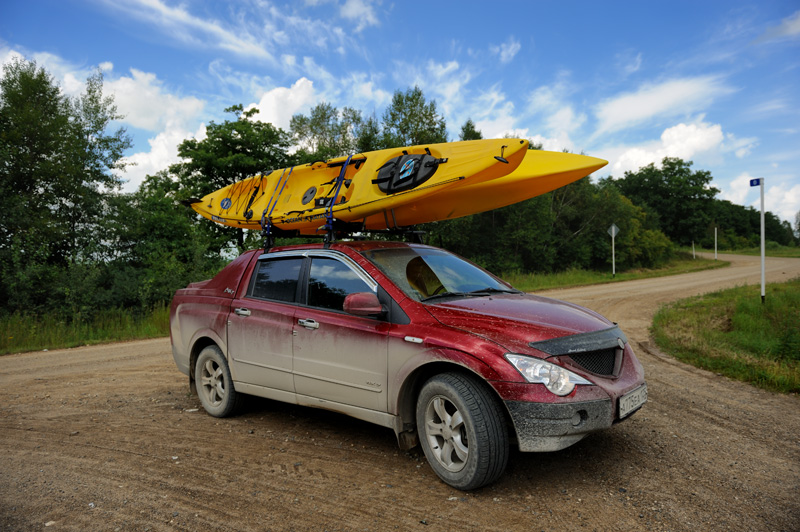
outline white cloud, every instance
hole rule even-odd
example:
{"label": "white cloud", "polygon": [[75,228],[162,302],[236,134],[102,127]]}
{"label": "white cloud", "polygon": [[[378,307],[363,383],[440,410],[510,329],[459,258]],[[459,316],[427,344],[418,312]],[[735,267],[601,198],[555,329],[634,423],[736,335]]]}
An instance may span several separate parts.
{"label": "white cloud", "polygon": [[560,152],[561,151],[566,150],[574,152],[575,148],[574,144],[567,134],[563,132],[554,137],[549,137],[538,134],[530,137],[527,136],[532,144],[541,144],[543,150]]}
{"label": "white cloud", "polygon": [[205,102],[195,97],[186,97],[182,98],[164,91],[162,82],[158,80],[154,74],[131,69],[131,76],[125,76],[114,79],[105,80],[104,89],[113,96],[119,112],[125,116],[124,122],[134,127],[151,131],[161,131],[168,125],[185,128],[187,124],[195,123],[205,107]]}
{"label": "white cloud", "polygon": [[724,136],[720,125],[698,121],[690,124],[681,123],[663,131],[660,141],[653,142],[638,146],[618,150],[608,149],[606,153],[613,154],[615,150],[619,154],[611,158],[610,168],[616,176],[621,177],[625,171],[634,171],[653,162],[658,166],[664,157],[677,157],[688,161],[699,154],[716,152],[724,147]]}
{"label": "white cloud", "polygon": [[389,92],[378,87],[376,80],[370,78],[364,73],[351,73],[342,83],[349,88],[348,93],[348,106],[360,109],[365,106],[381,107],[385,105],[390,101],[392,96]]}
{"label": "white cloud", "polygon": [[635,55],[630,51],[628,51],[616,54],[616,61],[618,70],[626,77],[640,70],[642,63],[642,53],[640,52]]}
{"label": "white cloud", "polygon": [[711,76],[671,80],[657,84],[645,84],[635,92],[627,93],[605,101],[596,106],[595,111],[598,121],[598,125],[595,137],[604,133],[616,131],[637,125],[656,117],[671,117],[696,112],[708,105],[717,97],[731,92],[731,89],[724,85],[719,78]]}
{"label": "white cloud", "polygon": [[569,136],[580,129],[586,122],[586,115],[575,110],[573,106],[565,101],[565,96],[571,92],[571,88],[566,81],[560,81],[552,85],[539,87],[533,92],[529,98],[528,110],[532,113],[543,117],[543,121],[538,134],[534,138],[535,142],[543,144],[543,149],[558,151],[565,149],[575,151],[575,145]]}
{"label": "white cloud", "polygon": [[754,147],[758,145],[758,139],[754,137],[741,138],[741,139],[730,133],[725,135],[725,141],[722,149],[726,152],[733,152],[737,158],[741,159],[749,155]]}
{"label": "white cloud", "polygon": [[368,0],[346,0],[340,9],[340,14],[343,18],[356,21],[355,32],[360,32],[365,28],[369,26],[376,26],[380,24],[376,14],[375,5],[381,3]]}
{"label": "white cloud", "polygon": [[783,19],[780,24],[768,28],[756,41],[758,43],[762,43],[787,38],[791,39],[800,36],[800,9],[791,15]]}
{"label": "white cloud", "polygon": [[484,138],[500,138],[507,134],[516,137],[527,137],[527,130],[521,130],[515,129],[517,119],[513,102],[509,101],[504,93],[500,91],[497,84],[485,91],[472,101],[468,114],[461,123],[466,122],[466,118],[472,118],[477,130],[481,132]]}
{"label": "white cloud", "polygon": [[[784,176],[765,177],[765,210],[771,212],[780,218],[793,224],[796,215],[800,210],[800,185],[797,176]],[[748,205],[760,211],[760,198],[759,187],[750,187],[750,180],[760,176],[753,176],[746,171],[729,182],[721,191],[721,198],[740,205]],[[769,183],[778,181],[773,186]]]}
{"label": "white cloud", "polygon": [[288,130],[291,117],[297,113],[309,110],[317,99],[313,82],[303,76],[290,87],[277,87],[264,93],[258,103],[248,105],[245,110],[255,107],[260,111],[254,116],[255,120],[271,123],[280,128]]}
{"label": "white cloud", "polygon": [[464,101],[465,88],[473,78],[469,70],[462,68],[458,62],[454,61],[443,63],[437,63],[431,60],[427,64],[426,70],[427,76],[424,90],[430,91],[437,103],[437,109],[446,116],[452,116],[462,105]]}
{"label": "white cloud", "polygon": [[238,56],[273,61],[273,54],[242,24],[236,27],[225,27],[220,21],[203,19],[190,13],[184,4],[174,7],[169,6],[160,0],[131,0],[127,2],[118,2],[114,0],[104,0],[109,7],[122,11],[127,15],[140,19],[161,30],[163,34],[182,43],[193,47],[216,48],[224,50]]}
{"label": "white cloud", "polygon": [[176,127],[170,127],[148,140],[150,151],[135,153],[123,160],[132,164],[123,175],[125,182],[122,188],[123,192],[133,192],[137,190],[147,175],[152,175],[160,171],[165,170],[171,165],[179,162],[177,148],[182,141],[188,138],[204,139],[206,135],[205,125],[201,125],[194,135],[189,131]]}
{"label": "white cloud", "polygon": [[[782,219],[790,222],[794,228],[795,217],[800,210],[800,184],[796,184],[799,176],[795,176],[795,179],[788,183],[783,183],[773,186],[769,186],[770,180],[768,177],[765,183],[765,209],[777,215]],[[757,204],[760,210],[760,197]]]}
{"label": "white cloud", "polygon": [[521,44],[513,36],[509,36],[508,40],[504,44],[490,46],[490,51],[499,57],[501,63],[504,64],[511,62],[516,55],[521,49]]}
{"label": "white cloud", "polygon": [[736,204],[743,205],[751,191],[750,182],[754,177],[748,173],[744,172],[729,182],[727,187],[723,187],[720,193],[721,198]]}

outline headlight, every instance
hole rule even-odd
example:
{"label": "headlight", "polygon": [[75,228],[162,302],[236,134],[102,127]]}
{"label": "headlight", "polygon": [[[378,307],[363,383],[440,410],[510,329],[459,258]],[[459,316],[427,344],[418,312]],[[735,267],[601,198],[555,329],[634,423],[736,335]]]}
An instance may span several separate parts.
{"label": "headlight", "polygon": [[577,384],[588,385],[593,385],[593,383],[584,378],[557,365],[536,358],[514,354],[506,354],[505,357],[523,376],[529,383],[541,383],[545,385],[550,392],[560,396],[565,396],[571,393]]}

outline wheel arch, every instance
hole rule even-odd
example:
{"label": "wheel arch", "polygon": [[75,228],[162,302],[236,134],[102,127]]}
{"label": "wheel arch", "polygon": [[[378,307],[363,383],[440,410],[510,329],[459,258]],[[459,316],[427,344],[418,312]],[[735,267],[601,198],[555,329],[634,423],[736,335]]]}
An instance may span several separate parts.
{"label": "wheel arch", "polygon": [[226,354],[219,342],[209,336],[199,336],[193,343],[190,351],[189,368],[189,383],[191,392],[196,395],[197,393],[195,378],[195,366],[199,355],[205,348],[213,345],[217,347],[222,351],[223,355],[227,358]]}
{"label": "wheel arch", "polygon": [[416,403],[423,385],[434,376],[446,373],[453,373],[465,376],[486,389],[495,399],[501,407],[500,409],[503,414],[503,423],[509,436],[513,438],[514,432],[510,413],[498,393],[480,372],[475,369],[453,361],[439,360],[419,366],[407,376],[400,388],[397,400],[397,415],[401,422],[402,429],[396,431],[399,446],[403,450],[408,450],[420,444],[416,424]]}

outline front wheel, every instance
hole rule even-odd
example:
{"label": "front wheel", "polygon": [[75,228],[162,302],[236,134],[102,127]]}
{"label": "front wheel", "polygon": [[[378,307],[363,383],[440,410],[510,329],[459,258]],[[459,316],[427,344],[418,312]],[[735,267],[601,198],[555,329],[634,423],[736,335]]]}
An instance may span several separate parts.
{"label": "front wheel", "polygon": [[461,374],[447,373],[433,377],[424,384],[417,401],[416,418],[422,448],[431,467],[445,483],[462,490],[475,489],[494,482],[503,474],[507,464],[509,449],[508,435],[502,411],[498,402],[484,384],[471,377]]}
{"label": "front wheel", "polygon": [[199,355],[195,367],[195,382],[199,398],[205,410],[214,417],[226,417],[232,415],[240,405],[241,397],[234,389],[231,375],[227,362],[220,349],[214,344],[203,349]]}

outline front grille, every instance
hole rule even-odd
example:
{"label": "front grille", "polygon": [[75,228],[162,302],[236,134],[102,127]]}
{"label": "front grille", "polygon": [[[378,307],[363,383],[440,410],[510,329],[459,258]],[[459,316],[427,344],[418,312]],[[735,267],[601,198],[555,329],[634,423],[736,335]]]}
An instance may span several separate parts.
{"label": "front grille", "polygon": [[575,364],[592,373],[605,376],[609,376],[613,375],[616,361],[617,348],[610,348],[606,349],[570,354],[569,357]]}

